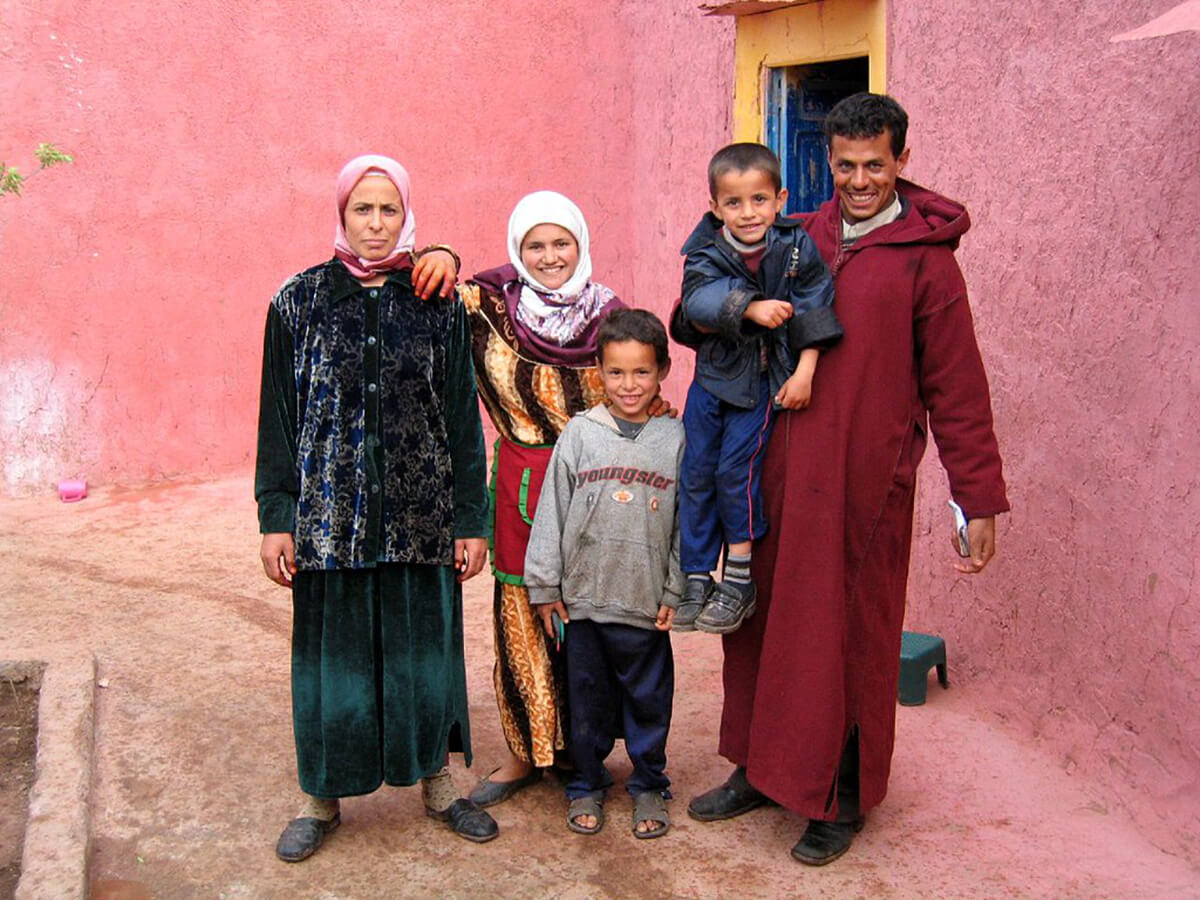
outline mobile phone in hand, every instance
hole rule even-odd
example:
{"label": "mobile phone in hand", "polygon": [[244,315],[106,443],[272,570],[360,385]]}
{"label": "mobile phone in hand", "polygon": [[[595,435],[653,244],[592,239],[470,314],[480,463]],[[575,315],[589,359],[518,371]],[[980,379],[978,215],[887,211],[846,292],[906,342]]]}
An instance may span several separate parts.
{"label": "mobile phone in hand", "polygon": [[952,498],[947,502],[954,515],[956,542],[956,550],[961,557],[966,558],[970,556],[970,546],[967,534],[967,525],[968,521],[962,509]]}

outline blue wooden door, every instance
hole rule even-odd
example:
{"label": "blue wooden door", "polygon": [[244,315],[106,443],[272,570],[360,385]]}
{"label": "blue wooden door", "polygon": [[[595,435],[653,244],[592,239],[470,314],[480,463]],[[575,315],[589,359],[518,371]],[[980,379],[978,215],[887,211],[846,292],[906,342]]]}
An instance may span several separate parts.
{"label": "blue wooden door", "polygon": [[769,69],[767,92],[766,143],[780,158],[784,185],[789,191],[787,213],[813,211],[833,194],[832,177],[828,167],[823,125],[826,114],[841,98],[867,88],[867,62],[865,58]]}

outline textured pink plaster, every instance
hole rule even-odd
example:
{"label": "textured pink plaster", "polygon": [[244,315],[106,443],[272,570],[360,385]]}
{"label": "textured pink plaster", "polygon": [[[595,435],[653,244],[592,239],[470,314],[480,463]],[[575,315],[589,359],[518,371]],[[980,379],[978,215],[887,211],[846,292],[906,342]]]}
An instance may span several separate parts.
{"label": "textured pink plaster", "polygon": [[1138,28],[1110,38],[1114,42],[1145,39],[1164,36],[1184,31],[1200,31],[1200,0],[1186,0]]}
{"label": "textured pink plaster", "polygon": [[[21,165],[36,141],[49,138],[76,153],[76,165],[39,174],[22,198],[0,200],[0,491],[36,490],[77,472],[99,482],[220,471],[252,460],[262,319],[269,296],[287,275],[329,255],[332,177],[346,157],[366,149],[394,154],[411,168],[420,241],[450,241],[462,251],[467,272],[503,261],[504,224],[513,201],[528,190],[551,187],[575,197],[590,218],[598,276],[632,302],[665,312],[678,292],[678,247],[705,205],[704,162],[729,135],[733,20],[699,16],[690,0],[612,5],[566,0],[555,5],[396,1],[373,5],[220,3],[0,3],[0,81],[7,93],[0,156]],[[956,579],[950,569],[944,481],[932,460],[926,464],[914,553],[909,626],[947,636],[952,678],[999,719],[1097,790],[1096,811],[1129,813],[1164,850],[1199,860],[1200,628],[1195,605],[1200,538],[1200,455],[1193,437],[1200,393],[1197,233],[1200,201],[1193,91],[1200,37],[1191,32],[1111,44],[1172,8],[1168,2],[993,4],[932,0],[889,6],[890,88],[913,114],[911,175],[969,204],[975,224],[959,253],[972,290],[1015,510],[1000,525],[1000,557],[982,578]],[[681,406],[691,361],[680,353],[667,390]]]}
{"label": "textured pink plaster", "polygon": [[[709,204],[707,164],[714,151],[730,141],[735,20],[699,16],[692,0],[674,0],[670,3],[623,3],[622,23],[633,37],[630,67],[634,125],[627,167],[630,192],[629,218],[618,226],[617,237],[629,243],[632,283],[628,299],[637,305],[653,309],[665,320],[679,295],[683,261],[678,252]],[[694,366],[694,353],[672,346],[673,367],[664,390],[675,405],[682,409]]]}
{"label": "textured pink plaster", "polygon": [[1200,449],[1195,439],[1200,380],[1195,344],[1200,335],[1200,258],[1195,251],[1200,219],[1200,130],[1194,95],[1200,36],[1190,33],[1114,45],[1109,39],[1149,21],[1171,5],[1159,2],[980,4],[940,1],[889,5],[890,89],[911,113],[912,177],[968,204],[974,224],[959,253],[972,293],[1014,508],[1000,525],[998,559],[984,576],[956,579],[949,565],[945,482],[935,464],[927,461],[914,553],[908,626],[946,635],[954,676],[998,688],[997,715],[1031,736],[1070,773],[1103,785],[1102,809],[1129,812],[1163,850],[1200,861],[1200,614],[1195,603],[1200,552]]}
{"label": "textured pink plaster", "polygon": [[[79,2],[68,4],[0,3],[0,79],[6,94],[0,157],[20,166],[37,140],[52,140],[76,154],[75,165],[46,171],[27,184],[25,196],[0,201],[0,383],[0,493],[49,488],[58,477],[80,474],[98,483],[220,471],[252,460],[262,322],[270,295],[288,275],[331,255],[333,177],[344,160],[363,150],[392,154],[407,165],[413,177],[419,242],[447,241],[461,250],[467,274],[503,261],[506,218],[515,200],[531,189],[556,188],[575,198],[590,219],[597,274],[622,294],[665,309],[677,278],[677,249],[700,203],[676,189],[685,182],[698,183],[708,148],[727,134],[733,22],[703,18],[689,1],[609,6],[574,0],[553,5],[396,1],[370,5],[256,4],[214,0],[185,4]],[[678,62],[695,56],[715,75],[699,79]]]}

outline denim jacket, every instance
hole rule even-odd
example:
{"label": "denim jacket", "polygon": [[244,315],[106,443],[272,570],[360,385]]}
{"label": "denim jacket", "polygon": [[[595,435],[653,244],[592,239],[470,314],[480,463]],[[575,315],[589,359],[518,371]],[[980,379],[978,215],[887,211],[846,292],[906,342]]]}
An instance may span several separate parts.
{"label": "denim jacket", "polygon": [[[740,408],[751,409],[757,404],[763,355],[773,397],[793,372],[801,349],[836,344],[843,332],[832,307],[834,287],[829,273],[799,220],[779,218],[767,232],[767,248],[754,275],[739,254],[723,237],[721,221],[707,212],[682,248],[685,260],[681,302],[671,317],[671,335],[677,342],[697,349],[695,380],[717,398]],[[749,302],[764,299],[785,300],[793,305],[793,316],[785,326],[769,330],[742,318]]]}

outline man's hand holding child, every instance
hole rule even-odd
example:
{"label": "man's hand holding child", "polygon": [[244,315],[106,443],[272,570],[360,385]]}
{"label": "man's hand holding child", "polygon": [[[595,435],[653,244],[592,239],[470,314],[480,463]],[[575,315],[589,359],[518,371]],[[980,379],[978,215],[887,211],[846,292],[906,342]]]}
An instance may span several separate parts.
{"label": "man's hand holding child", "polygon": [[812,375],[805,376],[801,373],[796,373],[787,379],[777,395],[776,400],[780,406],[786,409],[797,410],[807,408],[810,404],[812,392]]}
{"label": "man's hand holding child", "polygon": [[806,409],[811,401],[813,382],[819,351],[814,348],[807,348],[801,351],[799,361],[793,374],[787,379],[775,398],[776,402],[785,409]]}

